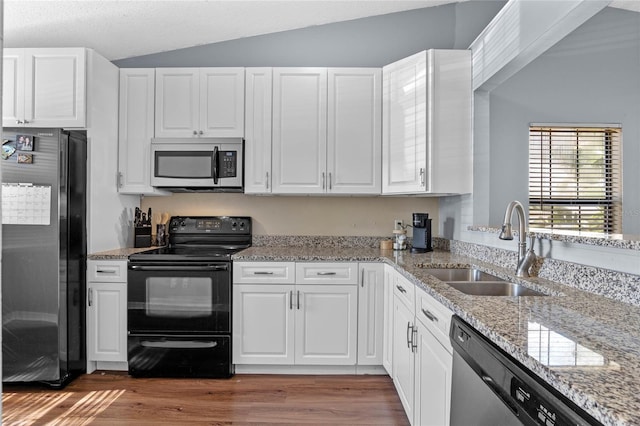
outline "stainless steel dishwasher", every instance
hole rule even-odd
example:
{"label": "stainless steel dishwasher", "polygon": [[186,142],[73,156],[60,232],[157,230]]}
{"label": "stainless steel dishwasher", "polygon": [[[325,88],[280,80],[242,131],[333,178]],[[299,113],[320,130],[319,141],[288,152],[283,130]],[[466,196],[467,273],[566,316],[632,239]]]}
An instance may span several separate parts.
{"label": "stainless steel dishwasher", "polygon": [[597,425],[601,424],[566,398],[529,372],[520,364],[488,340],[460,318],[454,315],[450,331],[450,337],[453,348],[453,363],[450,426],[491,426],[532,425],[559,426],[564,425]]}

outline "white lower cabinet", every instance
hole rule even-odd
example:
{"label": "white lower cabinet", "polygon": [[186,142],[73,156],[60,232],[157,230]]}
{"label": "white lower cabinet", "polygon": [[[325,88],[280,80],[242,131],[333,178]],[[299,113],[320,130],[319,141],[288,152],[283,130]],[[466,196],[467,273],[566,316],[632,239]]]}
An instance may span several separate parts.
{"label": "white lower cabinet", "polygon": [[449,425],[452,363],[452,349],[447,335],[453,313],[418,287],[412,295],[409,287],[412,283],[395,271],[388,271],[385,277],[387,288],[392,287],[391,292],[385,295],[392,295],[392,315],[393,327],[386,330],[392,330],[392,375],[395,386],[406,413],[413,426],[438,426]]}
{"label": "white lower cabinet", "polygon": [[243,284],[233,286],[233,324],[232,351],[234,364],[294,364],[294,311],[292,307],[293,300],[291,296],[295,285],[263,284]]}
{"label": "white lower cabinet", "polygon": [[394,285],[397,274],[391,265],[384,265],[384,279],[383,286],[384,290],[383,305],[383,366],[388,375],[393,378],[392,362],[393,346],[393,328],[394,324],[393,319]]}
{"label": "white lower cabinet", "polygon": [[87,265],[87,358],[88,362],[115,362],[126,363],[127,359],[127,260],[107,261],[88,260]]}
{"label": "white lower cabinet", "polygon": [[452,364],[452,353],[445,348],[434,336],[421,321],[417,321],[416,354],[415,411],[413,424],[422,426],[435,425],[449,425]]}
{"label": "white lower cabinet", "polygon": [[[345,264],[312,264],[235,262],[234,267],[233,308],[233,364],[328,365],[355,365],[357,341],[357,282],[343,283],[341,276],[345,269]],[[307,281],[323,281],[325,284],[290,283],[296,275],[291,271],[302,268],[312,271],[316,278],[306,276]],[[357,275],[357,263],[348,266],[356,271],[346,275]]]}
{"label": "white lower cabinet", "polygon": [[384,309],[384,282],[383,265],[380,263],[359,263],[360,282],[358,292],[358,347],[357,349],[358,355],[357,365],[371,365],[378,366],[383,364]]}
{"label": "white lower cabinet", "polygon": [[414,332],[414,324],[415,320],[413,308],[406,305],[401,298],[395,295],[393,303],[393,381],[402,404],[409,419],[413,419],[414,415],[414,395],[415,373],[415,347],[413,346]]}

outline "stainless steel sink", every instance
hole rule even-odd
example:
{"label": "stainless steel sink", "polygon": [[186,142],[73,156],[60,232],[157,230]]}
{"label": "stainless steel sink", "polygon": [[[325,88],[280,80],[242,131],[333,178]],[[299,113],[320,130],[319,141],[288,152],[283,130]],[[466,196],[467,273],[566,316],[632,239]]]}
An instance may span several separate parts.
{"label": "stainless steel sink", "polygon": [[501,279],[492,275],[473,268],[424,268],[424,271],[432,275],[442,281],[448,282],[461,281],[465,282],[488,281],[504,281]]}
{"label": "stainless steel sink", "polygon": [[445,283],[463,293],[476,296],[548,296],[545,294],[540,292],[518,284],[502,281],[454,281]]}

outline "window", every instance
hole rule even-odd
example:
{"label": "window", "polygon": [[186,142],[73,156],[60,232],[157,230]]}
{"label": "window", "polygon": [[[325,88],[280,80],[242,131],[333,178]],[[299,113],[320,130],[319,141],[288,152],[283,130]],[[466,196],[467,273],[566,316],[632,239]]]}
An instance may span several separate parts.
{"label": "window", "polygon": [[579,127],[531,125],[529,140],[529,208],[530,226],[534,228],[591,232],[606,234],[611,233],[621,233],[621,129],[616,126],[588,127]]}

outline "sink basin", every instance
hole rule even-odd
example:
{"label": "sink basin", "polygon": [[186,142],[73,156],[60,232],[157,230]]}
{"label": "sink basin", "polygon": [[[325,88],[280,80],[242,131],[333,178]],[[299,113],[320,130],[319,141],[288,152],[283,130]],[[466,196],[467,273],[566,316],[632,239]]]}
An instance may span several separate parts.
{"label": "sink basin", "polygon": [[445,283],[463,293],[476,296],[548,296],[545,294],[540,292],[518,284],[502,281],[454,281]]}
{"label": "sink basin", "polygon": [[442,281],[449,282],[460,281],[465,282],[488,281],[504,281],[501,279],[492,275],[473,268],[424,268],[424,271],[432,275]]}

